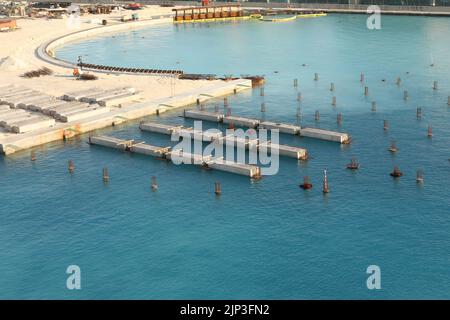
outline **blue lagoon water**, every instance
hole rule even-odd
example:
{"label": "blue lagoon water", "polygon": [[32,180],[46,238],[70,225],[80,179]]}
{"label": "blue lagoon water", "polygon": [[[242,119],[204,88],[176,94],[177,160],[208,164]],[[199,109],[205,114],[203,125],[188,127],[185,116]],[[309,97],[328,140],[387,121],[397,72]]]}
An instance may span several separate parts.
{"label": "blue lagoon water", "polygon": [[[303,95],[301,125],[349,132],[354,140],[349,146],[303,138],[281,135],[281,143],[307,147],[312,158],[306,162],[281,157],[279,174],[254,182],[244,177],[190,166],[178,166],[151,158],[87,145],[85,136],[36,148],[37,162],[30,162],[28,151],[0,159],[2,209],[0,215],[0,298],[175,298],[279,298],[283,299],[324,298],[450,298],[450,198],[449,194],[450,172],[450,108],[446,105],[450,91],[450,20],[445,18],[382,16],[382,30],[368,31],[364,15],[330,15],[324,18],[299,20],[286,23],[243,22],[178,25],[167,24],[118,34],[111,34],[66,46],[57,51],[57,57],[75,61],[80,54],[89,63],[140,67],[182,69],[186,72],[223,75],[257,74],[266,76],[265,97],[260,97],[258,89],[228,97],[233,114],[261,117],[260,104],[266,102],[266,119],[296,123],[296,93]],[[133,138],[157,145],[173,145],[169,137],[140,132],[136,121],[97,132],[127,138]],[[66,267],[72,263],[81,267],[82,291],[66,290]],[[366,268],[373,264],[381,267],[382,290],[368,291]],[[161,122],[192,125],[191,121],[181,119],[179,110],[148,119]],[[321,190],[323,168],[328,170],[331,192],[324,197]],[[315,186],[306,193],[297,186],[307,174]],[[353,155],[362,165],[356,173],[344,168]],[[396,182],[388,175],[397,164],[405,174]],[[109,167],[111,182],[105,186],[100,179],[103,166]],[[425,179],[423,187],[416,184],[415,172],[423,168]],[[213,192],[215,180],[222,183],[223,195],[217,199]],[[150,178],[157,175],[159,189],[156,193],[150,190]],[[387,150],[394,138],[400,151],[393,156]],[[74,159],[76,170],[72,177],[67,171],[68,159]],[[416,107],[423,107],[423,120],[416,120]],[[433,139],[426,137],[428,122],[433,125]],[[342,127],[335,122],[338,112],[343,114]],[[389,120],[390,130],[383,132],[383,119]],[[377,113],[370,112],[372,100],[377,101]],[[207,110],[222,102],[217,100],[206,104]],[[403,90],[409,90],[410,100],[403,101]],[[337,96],[337,107],[331,107],[332,95]],[[335,82],[336,93],[329,92],[330,82]],[[292,87],[293,78],[299,78],[299,88]],[[432,90],[433,81],[439,81],[439,91]],[[320,122],[314,120],[315,110],[320,110]],[[370,96],[363,96],[364,86],[369,86]],[[360,72],[365,74],[365,85],[359,82]],[[403,78],[400,88],[395,83],[397,76]],[[312,81],[317,71],[321,80]]]}

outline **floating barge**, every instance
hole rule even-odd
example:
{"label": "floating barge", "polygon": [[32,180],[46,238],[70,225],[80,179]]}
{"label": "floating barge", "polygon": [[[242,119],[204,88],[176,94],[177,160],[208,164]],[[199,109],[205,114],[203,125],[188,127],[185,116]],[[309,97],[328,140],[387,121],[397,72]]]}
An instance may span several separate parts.
{"label": "floating barge", "polygon": [[174,23],[195,22],[223,21],[229,20],[242,19],[249,19],[252,17],[249,15],[244,15],[244,12],[242,8],[238,3],[233,5],[213,5],[198,7],[176,8],[172,10],[175,14],[173,19]]}
{"label": "floating barge", "polygon": [[255,119],[232,116],[226,116],[222,114],[196,110],[184,110],[183,116],[187,118],[202,120],[220,123],[231,124],[242,127],[261,129],[277,129],[282,133],[295,135],[334,142],[337,142],[342,144],[346,144],[350,143],[350,136],[346,133],[338,132],[315,128],[302,128],[302,127],[289,124],[267,121],[262,121]]}
{"label": "floating barge", "polygon": [[136,142],[133,140],[125,140],[107,136],[94,136],[89,138],[89,143],[92,145],[97,145],[114,149],[158,157],[170,160],[176,157],[178,157],[183,160],[183,163],[191,163],[206,168],[214,169],[231,173],[247,176],[251,178],[257,179],[261,177],[261,169],[257,166],[240,163],[224,160],[223,157],[214,157],[210,155],[206,156],[184,152],[181,150],[173,150],[169,147],[161,147],[148,145],[143,142]]}

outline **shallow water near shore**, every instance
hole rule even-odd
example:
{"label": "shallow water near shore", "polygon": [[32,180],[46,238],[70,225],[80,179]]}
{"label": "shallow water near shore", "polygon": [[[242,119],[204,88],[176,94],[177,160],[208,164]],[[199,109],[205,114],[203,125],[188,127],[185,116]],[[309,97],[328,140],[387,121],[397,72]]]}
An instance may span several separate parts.
{"label": "shallow water near shore", "polygon": [[[57,298],[246,299],[342,299],[450,298],[450,226],[448,184],[450,180],[450,110],[446,97],[450,95],[449,18],[382,16],[382,30],[372,31],[366,28],[366,15],[337,15],[279,23],[250,21],[233,23],[167,24],[70,44],[56,51],[58,57],[75,62],[80,54],[87,63],[135,67],[181,69],[188,73],[253,74],[266,75],[265,97],[260,97],[259,88],[228,97],[233,114],[261,118],[260,103],[266,102],[265,119],[296,123],[297,92],[303,93],[301,125],[349,132],[354,141],[347,146],[304,138],[281,135],[281,143],[306,147],[312,158],[306,162],[281,157],[279,174],[255,182],[241,176],[189,166],[176,166],[169,162],[88,145],[86,135],[64,142],[55,142],[35,149],[38,160],[31,162],[28,151],[0,158],[0,193],[3,200],[0,228],[0,298]],[[175,144],[168,137],[139,131],[136,121],[97,132],[163,146]],[[66,290],[66,267],[73,264],[81,267],[82,291]],[[380,265],[382,290],[368,290],[366,268],[370,265]],[[189,126],[193,123],[180,117],[181,109],[146,119]],[[328,169],[330,193],[324,196],[321,188],[323,169]],[[297,186],[307,174],[315,186],[306,193]],[[354,155],[362,165],[355,173],[344,168]],[[388,175],[397,164],[405,175],[396,181]],[[415,184],[416,169],[424,169],[424,186]],[[106,186],[100,177],[105,166],[109,168],[111,180]],[[156,175],[160,187],[155,193],[150,190],[150,177]],[[214,195],[214,181],[222,182],[222,194],[219,198]],[[69,158],[75,162],[75,172],[71,176],[66,168]],[[400,150],[394,155],[387,151],[392,139]],[[213,110],[222,100],[208,102],[206,109]],[[423,119],[416,119],[416,107],[422,107]],[[428,122],[433,126],[433,138],[427,138]],[[383,132],[383,119],[389,120],[390,130]],[[341,127],[336,121],[337,113],[344,115]],[[370,112],[373,99],[377,102],[377,112]],[[337,107],[331,107],[332,95],[337,96]],[[410,99],[403,101],[403,90],[408,90]],[[320,121],[314,121],[315,110],[320,110]],[[299,88],[293,88],[293,78],[299,78]],[[365,73],[365,84],[359,82],[360,72]],[[439,81],[439,90],[432,90],[433,81]],[[364,86],[369,86],[369,97],[363,96]],[[403,79],[400,87],[395,84],[397,76]],[[329,91],[331,81],[335,84],[336,92]],[[320,81],[314,81],[314,73],[319,73]],[[204,128],[217,126],[204,122]]]}

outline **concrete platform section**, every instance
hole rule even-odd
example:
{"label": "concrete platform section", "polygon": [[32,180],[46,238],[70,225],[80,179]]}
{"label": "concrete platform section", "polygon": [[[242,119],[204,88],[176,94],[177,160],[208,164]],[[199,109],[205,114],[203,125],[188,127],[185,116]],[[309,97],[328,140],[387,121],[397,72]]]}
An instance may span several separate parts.
{"label": "concrete platform section", "polygon": [[331,131],[315,128],[302,128],[300,132],[300,136],[301,136],[318,139],[329,141],[338,142],[342,144],[345,144],[350,142],[349,134],[345,133]]}
{"label": "concrete platform section", "polygon": [[77,101],[83,98],[96,93],[104,92],[103,90],[99,88],[94,87],[89,89],[79,90],[75,91],[64,94],[61,98],[64,100],[69,101]]}
{"label": "concrete platform section", "polygon": [[281,156],[294,158],[300,160],[307,160],[308,158],[308,153],[306,149],[300,148],[298,147],[279,144],[274,144],[269,141],[269,142],[260,143],[258,146],[258,150],[262,150],[260,149],[267,150],[270,154],[274,149],[278,150],[278,154]]}
{"label": "concrete platform section", "polygon": [[222,132],[218,131],[212,132],[195,130],[191,128],[186,128],[179,126],[174,126],[149,122],[140,124],[140,130],[176,136],[174,137],[185,137],[206,142],[217,141],[223,145],[244,149],[257,151],[260,148],[266,148],[270,153],[273,148],[277,148],[280,156],[284,156],[299,159],[305,160],[309,157],[306,149],[293,146],[273,144],[270,141],[266,142],[260,143],[258,139],[251,139],[248,137],[240,137],[233,135],[224,136]]}
{"label": "concrete platform section", "polygon": [[16,124],[17,123],[34,119],[40,118],[40,116],[39,115],[31,114],[22,114],[24,115],[20,115],[13,117],[7,118],[6,120],[0,121],[0,125],[2,126],[9,131],[11,131],[12,126]]}
{"label": "concrete platform section", "polygon": [[222,122],[223,120],[224,115],[219,113],[203,111],[191,110],[184,110],[183,115],[186,118],[208,121],[213,122]]}
{"label": "concrete platform section", "polygon": [[135,143],[133,140],[124,140],[107,136],[93,136],[88,138],[91,145],[97,145],[116,149],[126,151],[157,157],[161,157],[170,160],[177,158],[177,161],[184,164],[192,164],[207,168],[215,169],[236,174],[243,175],[253,178],[261,178],[261,171],[258,166],[243,164],[225,160],[221,157],[214,158],[210,155],[203,156],[203,155],[188,153],[181,150],[173,150],[169,147],[160,147],[148,145],[142,142]]}
{"label": "concrete platform section", "polygon": [[31,91],[26,91],[18,93],[10,94],[0,97],[0,103],[10,105],[11,107],[15,107],[16,103],[17,100],[22,99],[23,99],[30,96],[30,95],[34,96],[38,94],[39,94],[39,92],[29,90]]}
{"label": "concrete platform section", "polygon": [[121,150],[126,150],[132,146],[134,142],[134,140],[125,140],[112,137],[108,136],[93,136],[89,137],[89,143],[93,145],[97,145]]}
{"label": "concrete platform section", "polygon": [[14,90],[9,92],[5,92],[1,94],[0,95],[0,101],[4,101],[5,99],[17,97],[22,97],[26,96],[31,93],[32,94],[34,94],[38,92],[30,89],[24,88],[22,89]]}
{"label": "concrete platform section", "polygon": [[243,175],[247,176],[251,178],[261,178],[261,170],[258,166],[239,163],[229,161],[225,160],[221,157],[207,162],[207,166],[210,168],[222,171]]}
{"label": "concrete platform section", "polygon": [[134,95],[136,92],[135,88],[128,87],[124,88],[118,88],[106,90],[95,88],[88,90],[82,90],[69,93],[63,95],[62,99],[69,101],[78,101],[90,103],[99,103],[100,101],[104,101],[105,105],[112,105],[114,99],[121,97],[124,101],[124,97]]}
{"label": "concrete platform section", "polygon": [[137,143],[139,144],[135,144],[130,147],[130,151],[136,153],[153,156],[156,157],[165,157],[166,154],[170,151],[170,147],[163,147],[153,146],[143,143]]}
{"label": "concrete platform section", "polygon": [[[166,97],[140,102],[128,102],[119,108],[113,107],[107,112],[86,117],[80,116],[71,119],[67,118],[65,123],[58,118],[64,116],[62,112],[53,112],[57,109],[68,106],[58,100],[41,102],[34,100],[26,109],[38,114],[49,116],[51,111],[56,121],[52,127],[33,130],[19,134],[8,132],[0,128],[0,152],[8,155],[22,150],[53,141],[67,139],[83,133],[107,127],[143,117],[164,112],[171,109],[195,104],[198,100],[205,101],[209,99],[231,94],[252,88],[250,79],[237,79],[223,82],[216,81],[210,84],[189,90],[170,98]],[[7,85],[0,87],[0,97],[13,96],[23,100],[29,94],[38,94],[37,92],[23,87]],[[104,99],[111,94],[110,90],[95,88],[87,90],[81,90],[63,95],[66,99],[75,101],[76,99],[96,93],[99,97]],[[120,90],[124,87],[111,90]],[[2,111],[9,112],[6,108]],[[118,103],[116,99],[113,103]]]}
{"label": "concrete platform section", "polygon": [[211,155],[203,156],[203,155],[188,153],[183,151],[183,150],[177,149],[179,150],[173,150],[169,152],[165,155],[168,160],[174,160],[176,157],[181,163],[181,160],[183,164],[194,164],[204,166],[206,166],[206,163],[211,159]]}
{"label": "concrete platform section", "polygon": [[258,127],[260,129],[266,129],[270,130],[274,129],[278,129],[280,133],[281,133],[296,135],[300,133],[301,126],[290,125],[290,124],[279,123],[268,121],[262,121]]}
{"label": "concrete platform section", "polygon": [[256,151],[259,143],[258,139],[251,139],[247,137],[244,138],[235,136],[236,135],[227,135],[218,140],[227,146],[243,149],[252,150]]}
{"label": "concrete platform section", "polygon": [[140,94],[139,94],[123,93],[125,94],[118,95],[111,97],[98,100],[94,101],[97,103],[102,106],[108,107],[109,106],[120,106],[123,104],[128,103],[139,100],[140,98]]}
{"label": "concrete platform section", "polygon": [[110,112],[110,108],[108,107],[100,107],[96,106],[98,107],[90,107],[83,110],[76,111],[65,114],[60,115],[59,114],[58,119],[63,122],[71,122],[80,120],[108,113]]}
{"label": "concrete platform section", "polygon": [[71,101],[73,102],[65,102],[64,104],[60,104],[52,107],[46,108],[48,109],[43,110],[43,113],[54,117],[57,116],[61,115],[72,110],[75,110],[81,108],[85,108],[89,107],[89,104],[81,102],[75,101]]}
{"label": "concrete platform section", "polygon": [[232,124],[239,127],[253,128],[257,128],[260,122],[260,120],[235,116],[224,116],[223,121],[224,124]]}
{"label": "concrete platform section", "polygon": [[3,121],[13,118],[20,115],[30,114],[26,111],[21,109],[8,109],[10,110],[1,111],[0,114],[0,122]]}
{"label": "concrete platform section", "polygon": [[47,96],[44,96],[39,98],[33,99],[31,99],[27,101],[22,101],[18,103],[16,107],[19,108],[32,111],[33,107],[41,103],[45,103],[54,101],[55,99],[51,97]]}
{"label": "concrete platform section", "polygon": [[34,104],[30,104],[28,108],[29,110],[39,112],[46,114],[45,111],[51,108],[55,108],[55,107],[63,105],[68,104],[68,102],[63,100],[55,99],[55,100],[43,102],[36,103]]}
{"label": "concrete platform section", "polygon": [[219,130],[211,131],[205,131],[195,130],[192,128],[187,128],[180,126],[176,126],[156,123],[150,122],[144,122],[146,123],[141,123],[140,128],[141,130],[151,132],[174,136],[173,137],[177,138],[186,137],[192,139],[201,141],[210,142],[217,139],[220,139],[223,135]]}
{"label": "concrete platform section", "polygon": [[[350,136],[346,133],[336,132],[327,130],[312,128],[302,128],[299,126],[288,124],[269,121],[264,121],[260,122],[259,120],[249,118],[233,116],[225,116],[218,114],[205,111],[194,110],[190,111],[184,111],[184,117],[213,122],[220,122],[220,116],[223,116],[222,121],[223,123],[228,124],[232,123],[234,126],[241,127],[262,129],[277,129],[282,133],[302,136],[335,142],[344,143],[342,144],[350,143]],[[211,116],[215,114],[215,118]]]}
{"label": "concrete platform section", "polygon": [[17,133],[22,133],[49,127],[53,126],[55,124],[55,120],[51,118],[45,117],[40,117],[38,118],[32,119],[16,123],[12,126],[11,131]]}
{"label": "concrete platform section", "polygon": [[182,126],[178,126],[162,124],[150,122],[144,122],[146,123],[141,123],[139,127],[141,130],[151,132],[168,135],[171,135],[174,130],[177,130],[183,128]]}

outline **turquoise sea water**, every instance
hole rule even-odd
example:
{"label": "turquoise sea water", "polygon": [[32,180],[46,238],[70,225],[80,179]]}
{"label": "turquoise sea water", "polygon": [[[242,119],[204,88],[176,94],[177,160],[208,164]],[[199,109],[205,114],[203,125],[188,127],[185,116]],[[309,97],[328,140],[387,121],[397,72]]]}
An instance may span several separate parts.
{"label": "turquoise sea water", "polygon": [[[304,163],[281,157],[279,174],[254,182],[240,176],[188,166],[180,166],[146,157],[87,145],[85,136],[36,148],[37,162],[30,162],[28,151],[0,158],[2,209],[0,213],[0,298],[261,298],[295,299],[450,298],[450,199],[449,195],[450,171],[450,108],[446,105],[450,91],[450,20],[446,18],[382,16],[382,30],[367,30],[364,15],[330,15],[324,18],[299,20],[287,23],[244,22],[157,26],[71,44],[57,51],[59,57],[75,61],[79,54],[89,63],[156,68],[175,68],[194,73],[239,74],[264,74],[267,80],[264,97],[260,97],[258,88],[228,98],[234,114],[261,117],[260,104],[266,102],[266,119],[296,123],[296,92],[303,93],[301,125],[348,131],[354,139],[350,146],[283,135],[282,143],[306,147],[313,158]],[[140,139],[155,145],[170,145],[169,137],[140,132],[137,121],[98,132],[119,137]],[[72,264],[80,265],[82,275],[82,291],[66,290],[66,267]],[[382,290],[368,291],[366,267],[373,264],[380,266]],[[175,111],[149,120],[190,125]],[[328,169],[331,192],[325,196],[321,193],[322,169]],[[304,175],[309,175],[315,187],[308,193],[297,186]],[[353,155],[361,162],[361,169],[353,173],[344,168]],[[388,175],[397,164],[405,174],[396,182]],[[109,185],[102,184],[101,175],[102,166],[108,166],[111,178]],[[416,184],[415,171],[423,168],[425,179],[423,187]],[[330,82],[336,85],[337,108],[331,106]],[[222,182],[223,195],[217,199],[213,192],[215,180]],[[399,152],[393,156],[387,150],[392,139],[396,140]],[[156,193],[150,190],[150,178],[157,175],[159,189]],[[68,159],[74,159],[76,170],[72,177],[67,171]],[[434,137],[426,137],[427,124],[432,122]],[[423,107],[423,120],[416,120],[416,107]],[[343,126],[336,125],[336,114],[343,113]],[[383,132],[383,119],[389,119],[390,131]],[[372,99],[377,101],[377,113],[370,112]],[[314,122],[314,110],[320,110],[320,122]],[[403,101],[403,90],[409,90],[410,100]],[[400,88],[394,83],[398,75],[404,80]],[[365,85],[358,82],[361,71],[365,74]],[[432,90],[432,82],[439,81],[439,91]],[[293,78],[299,78],[299,88],[292,87]],[[210,109],[222,101],[213,101],[205,106]],[[369,98],[362,95],[366,84],[369,88]],[[316,71],[320,76],[319,82],[312,81]]]}

